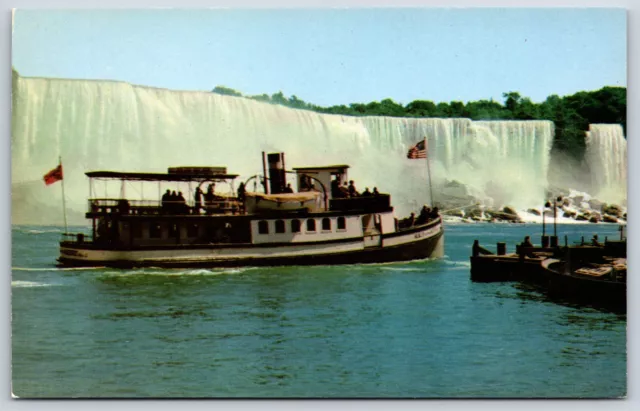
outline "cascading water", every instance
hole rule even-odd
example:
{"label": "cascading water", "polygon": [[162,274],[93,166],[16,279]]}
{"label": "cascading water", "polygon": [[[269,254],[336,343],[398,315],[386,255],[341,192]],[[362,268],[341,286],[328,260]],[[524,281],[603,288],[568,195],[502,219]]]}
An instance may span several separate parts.
{"label": "cascading water", "polygon": [[[12,186],[14,223],[60,223],[60,189],[43,186],[42,175],[57,164],[58,154],[64,159],[67,206],[81,222],[89,189],[84,172],[91,170],[107,170],[165,172],[168,166],[193,165],[227,165],[229,172],[241,174],[241,180],[261,172],[260,151],[285,151],[287,167],[344,163],[352,166],[349,172],[360,190],[375,187],[392,194],[398,215],[403,216],[428,201],[426,161],[405,159],[408,148],[427,135],[437,203],[440,189],[447,181],[456,180],[470,190],[475,197],[492,199],[497,203],[523,207],[539,203],[546,187],[550,145],[553,137],[553,124],[547,121],[508,121],[474,122],[468,119],[424,119],[327,115],[207,92],[175,91],[132,85],[120,82],[29,78],[22,78],[14,74],[12,132]],[[132,184],[126,195],[132,198],[158,198],[159,189]]]}
{"label": "cascading water", "polygon": [[627,143],[621,126],[617,124],[590,124],[586,137],[586,143],[585,164],[590,176],[590,190],[599,200],[621,204],[626,204],[627,192]]}

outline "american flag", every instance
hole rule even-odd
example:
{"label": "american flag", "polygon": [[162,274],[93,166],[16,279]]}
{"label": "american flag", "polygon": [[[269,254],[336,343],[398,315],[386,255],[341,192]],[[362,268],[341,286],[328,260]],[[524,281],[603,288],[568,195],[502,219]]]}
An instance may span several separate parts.
{"label": "american flag", "polygon": [[426,138],[425,138],[410,148],[407,154],[407,158],[412,159],[422,159],[427,158],[427,147]]}

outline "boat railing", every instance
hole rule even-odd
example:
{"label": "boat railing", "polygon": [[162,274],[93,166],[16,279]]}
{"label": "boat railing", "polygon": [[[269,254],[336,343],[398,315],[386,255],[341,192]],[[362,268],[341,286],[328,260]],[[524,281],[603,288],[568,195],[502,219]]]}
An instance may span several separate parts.
{"label": "boat railing", "polygon": [[375,196],[365,196],[346,198],[335,198],[330,200],[329,205],[329,209],[332,211],[350,211],[357,210],[365,212],[374,212],[388,210],[391,206],[389,194],[380,194]]}
{"label": "boat railing", "polygon": [[113,214],[122,215],[168,215],[237,214],[241,213],[242,209],[240,202],[235,197],[220,197],[218,199],[206,201],[199,205],[194,202],[145,200],[135,200],[116,198],[96,198],[88,200],[88,214],[97,215],[109,215]]}

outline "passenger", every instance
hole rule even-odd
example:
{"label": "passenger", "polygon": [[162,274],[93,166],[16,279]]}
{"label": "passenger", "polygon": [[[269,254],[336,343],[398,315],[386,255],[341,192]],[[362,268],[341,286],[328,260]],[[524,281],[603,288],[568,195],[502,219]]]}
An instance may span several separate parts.
{"label": "passenger", "polygon": [[331,194],[333,198],[340,198],[342,197],[342,193],[340,189],[339,180],[337,175],[335,179],[331,181]]}
{"label": "passenger", "polygon": [[409,227],[413,227],[415,223],[416,218],[415,217],[415,213],[412,212],[410,215],[410,217],[408,219],[408,223]]}
{"label": "passenger", "polygon": [[187,213],[187,211],[186,200],[181,191],[179,191],[176,200],[177,202],[176,207],[176,211],[179,213]]}
{"label": "passenger", "polygon": [[350,180],[348,188],[349,193],[350,197],[355,197],[359,196],[359,194],[355,187],[354,182],[353,180]]}
{"label": "passenger", "polygon": [[170,207],[169,205],[171,200],[171,190],[167,189],[161,200],[161,207],[163,212],[168,212]]}
{"label": "passenger", "polygon": [[128,200],[124,199],[122,199],[118,201],[118,209],[121,214],[129,214],[130,209],[130,205]]}
{"label": "passenger", "polygon": [[342,187],[340,187],[340,190],[342,194],[342,198],[348,198],[350,197],[349,193],[349,189],[347,184],[346,181]]}
{"label": "passenger", "polygon": [[195,189],[194,200],[195,204],[194,209],[194,214],[199,214],[200,210],[202,207],[202,201],[203,193],[199,186]]}
{"label": "passenger", "polygon": [[302,175],[300,181],[300,191],[303,192],[309,191],[311,186],[311,182],[309,176],[306,175]]}
{"label": "passenger", "polygon": [[207,214],[211,214],[211,208],[212,208],[215,197],[214,191],[214,185],[210,184],[207,189],[207,191],[204,195],[205,203],[205,207]]}
{"label": "passenger", "polygon": [[534,247],[533,243],[531,241],[530,236],[526,236],[522,245],[525,247]]}
{"label": "passenger", "polygon": [[439,217],[439,211],[438,207],[434,207],[431,211],[430,216],[431,219],[435,219]]}
{"label": "passenger", "polygon": [[175,190],[171,192],[170,196],[169,207],[169,212],[173,214],[177,212],[178,206],[178,196]]}
{"label": "passenger", "polygon": [[424,205],[420,212],[417,222],[418,225],[425,224],[429,219],[431,214],[431,210],[425,205]]}
{"label": "passenger", "polygon": [[373,196],[378,196],[381,194],[378,191],[377,187],[374,187],[373,192]]}
{"label": "passenger", "polygon": [[240,201],[244,201],[246,189],[245,188],[245,184],[242,182],[241,182],[238,188],[237,192],[238,200]]}
{"label": "passenger", "polygon": [[291,186],[291,184],[286,184],[288,185],[284,188],[283,192],[286,193],[294,193],[294,191]]}
{"label": "passenger", "polygon": [[360,195],[363,197],[371,197],[373,194],[370,192],[368,187],[366,187],[364,192]]}

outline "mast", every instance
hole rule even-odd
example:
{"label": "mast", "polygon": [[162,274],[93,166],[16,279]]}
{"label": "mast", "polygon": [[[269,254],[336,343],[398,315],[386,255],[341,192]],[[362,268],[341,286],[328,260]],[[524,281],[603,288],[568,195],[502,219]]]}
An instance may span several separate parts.
{"label": "mast", "polygon": [[427,165],[429,183],[429,187],[430,197],[431,207],[434,207],[434,201],[432,189],[432,183],[430,165],[429,155],[428,150],[427,141],[427,137],[425,136],[424,140],[425,154]]}
{"label": "mast", "polygon": [[64,187],[64,173],[62,164],[61,160],[61,156],[59,156],[59,164],[62,172],[61,185],[62,195],[63,215],[64,224],[65,230],[65,235],[68,231],[67,223],[66,210],[65,192]]}

